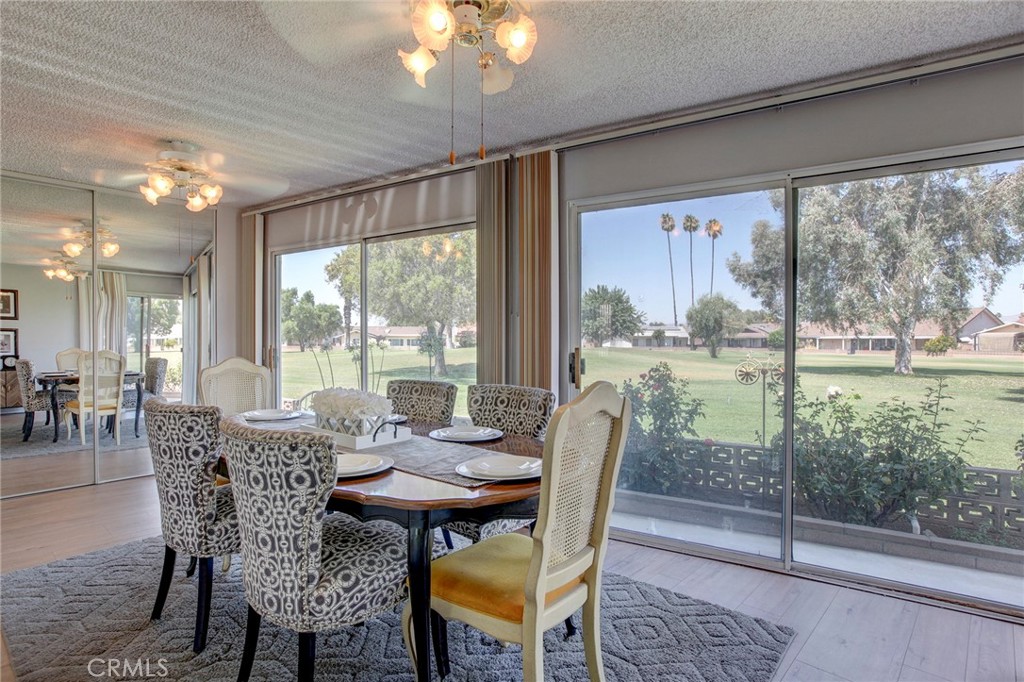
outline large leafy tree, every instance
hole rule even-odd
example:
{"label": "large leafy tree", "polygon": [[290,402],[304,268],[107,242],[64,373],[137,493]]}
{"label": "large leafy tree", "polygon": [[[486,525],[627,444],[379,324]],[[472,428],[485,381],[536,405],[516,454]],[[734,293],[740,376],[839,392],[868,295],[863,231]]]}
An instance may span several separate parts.
{"label": "large leafy tree", "polygon": [[[476,235],[474,230],[387,241],[374,244],[368,258],[369,314],[383,318],[391,325],[423,326],[430,334],[445,340],[447,347],[453,347],[453,325],[476,322]],[[356,308],[362,304],[358,298],[359,257],[356,249],[345,249],[327,267],[327,274],[346,301],[351,300]],[[434,373],[438,376],[448,376],[443,345],[433,357]]]}
{"label": "large leafy tree", "polygon": [[[968,295],[979,284],[989,301],[1009,268],[1024,260],[1024,165],[1011,173],[986,171],[981,166],[893,176],[802,189],[799,207],[798,315],[800,319],[859,334],[872,324],[880,324],[894,335],[896,344],[894,372],[898,374],[912,374],[913,333],[917,324],[924,319],[939,319],[951,334],[968,306]],[[734,254],[727,264],[734,278],[776,314],[781,314],[784,280],[781,274],[784,263],[782,228],[754,224],[752,260],[746,262]],[[781,212],[781,197],[772,197],[776,208]]]}
{"label": "large leafy tree", "polygon": [[698,299],[696,304],[689,309],[686,316],[687,326],[692,339],[696,336],[702,340],[712,358],[718,358],[718,349],[725,337],[735,333],[742,329],[742,314],[736,303],[719,294],[707,294]]}
{"label": "large leafy tree", "polygon": [[353,316],[359,312],[361,288],[360,273],[361,250],[358,245],[350,245],[342,248],[325,267],[325,273],[328,282],[332,283],[343,301],[342,310],[344,339],[346,347],[351,344]]}
{"label": "large leafy tree", "polygon": [[[149,333],[156,337],[166,337],[180,320],[180,299],[151,298],[148,312]],[[128,338],[132,347],[139,348],[139,334],[146,332],[142,328],[142,297],[132,296],[128,300],[126,326]]]}
{"label": "large leafy tree", "polygon": [[331,304],[316,304],[314,294],[309,290],[298,298],[296,289],[287,289],[282,292],[282,334],[289,343],[297,343],[302,351],[329,343],[331,339],[342,327],[342,316],[338,306]]}
{"label": "large leafy tree", "polygon": [[612,339],[629,337],[641,331],[645,315],[634,306],[625,290],[618,287],[609,288],[605,285],[598,285],[585,292],[582,298],[581,319],[583,337],[598,346]]}

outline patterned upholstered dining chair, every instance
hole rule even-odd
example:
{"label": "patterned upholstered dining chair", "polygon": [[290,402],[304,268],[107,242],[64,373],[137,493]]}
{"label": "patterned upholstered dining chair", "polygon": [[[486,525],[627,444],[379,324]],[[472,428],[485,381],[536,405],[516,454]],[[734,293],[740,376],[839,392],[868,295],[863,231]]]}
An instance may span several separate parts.
{"label": "patterned upholstered dining chair", "polygon": [[314,678],[316,633],[363,621],[392,608],[404,598],[407,573],[407,533],[397,525],[383,520],[362,523],[343,513],[326,515],[325,508],[337,478],[332,438],[326,435],[261,430],[247,426],[240,416],[221,422],[223,444],[239,516],[244,588],[249,607],[245,643],[238,679],[243,682],[250,677],[262,618],[299,633],[298,679],[303,682]]}
{"label": "patterned upholstered dining chair", "polygon": [[455,384],[438,381],[408,380],[390,380],[387,385],[387,398],[392,401],[394,413],[406,415],[411,421],[451,424],[453,417],[458,388]]}
{"label": "patterned upholstered dining chair", "polygon": [[[504,642],[522,643],[525,682],[543,680],[543,633],[582,607],[586,660],[590,681],[604,680],[600,640],[601,579],[614,493],[632,409],[609,382],[596,381],[575,400],[557,410],[545,442],[538,521],[531,538],[518,534],[497,535],[431,562],[431,608],[440,618],[439,631],[433,639],[440,667],[448,670],[445,619],[457,619]],[[415,652],[410,646],[411,622],[408,604],[403,614],[403,630],[409,652],[415,660]]]}
{"label": "patterned upholstered dining chair", "polygon": [[218,364],[201,370],[199,381],[199,394],[200,402],[205,405],[215,405],[221,408],[225,417],[252,410],[272,408],[271,379],[270,370],[240,357],[232,357]]}
{"label": "patterned upholstered dining chair", "polygon": [[239,552],[240,538],[232,487],[214,485],[220,450],[219,424],[222,412],[217,407],[166,403],[162,398],[152,398],[144,404],[149,442],[160,505],[165,554],[158,593],[151,617],[154,621],[160,618],[172,577],[177,553],[181,552],[199,559],[199,583],[193,649],[198,654],[206,645],[212,591],[213,557]]}
{"label": "patterned upholstered dining chair", "polygon": [[50,393],[47,391],[35,389],[35,372],[33,362],[27,359],[19,359],[15,361],[15,366],[22,405],[25,413],[22,429],[23,437],[23,442],[28,440],[33,429],[35,412],[40,411],[48,412],[51,408]]}
{"label": "patterned upholstered dining chair", "polygon": [[[555,395],[546,389],[500,384],[477,384],[469,386],[469,413],[474,425],[500,429],[507,434],[539,438],[543,438],[555,406]],[[498,519],[482,525],[469,521],[457,521],[445,524],[444,529],[466,537],[473,542],[494,535],[513,532],[530,524],[530,520],[516,519]]]}

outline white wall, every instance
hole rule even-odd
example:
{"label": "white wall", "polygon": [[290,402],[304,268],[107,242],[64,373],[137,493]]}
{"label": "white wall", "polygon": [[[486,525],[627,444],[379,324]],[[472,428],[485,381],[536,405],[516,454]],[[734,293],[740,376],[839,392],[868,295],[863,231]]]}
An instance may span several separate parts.
{"label": "white wall", "polygon": [[68,284],[57,279],[49,280],[42,274],[42,267],[11,265],[4,265],[0,271],[0,288],[18,290],[18,320],[0,320],[0,327],[18,329],[18,352],[20,357],[34,361],[37,372],[56,369],[55,358],[56,353],[71,347],[79,346],[77,325],[78,319],[78,300],[76,283]]}
{"label": "white wall", "polygon": [[226,207],[218,207],[214,255],[215,266],[214,275],[215,298],[214,305],[215,344],[213,362],[219,362],[236,355],[249,356],[244,352],[247,326],[245,320],[251,317],[252,297],[247,293],[246,271],[251,274],[252,266],[246,266],[243,257],[241,219],[239,210]]}

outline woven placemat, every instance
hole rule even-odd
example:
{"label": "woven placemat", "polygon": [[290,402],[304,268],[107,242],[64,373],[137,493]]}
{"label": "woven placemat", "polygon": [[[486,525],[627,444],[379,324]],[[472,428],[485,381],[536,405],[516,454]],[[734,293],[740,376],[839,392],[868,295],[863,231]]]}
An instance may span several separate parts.
{"label": "woven placemat", "polygon": [[394,468],[428,478],[468,488],[472,488],[491,483],[497,479],[481,480],[467,477],[457,473],[455,468],[462,463],[489,453],[481,449],[459,443],[439,441],[426,437],[414,435],[408,440],[392,444],[386,444],[372,448],[372,454],[390,457],[395,461]]}

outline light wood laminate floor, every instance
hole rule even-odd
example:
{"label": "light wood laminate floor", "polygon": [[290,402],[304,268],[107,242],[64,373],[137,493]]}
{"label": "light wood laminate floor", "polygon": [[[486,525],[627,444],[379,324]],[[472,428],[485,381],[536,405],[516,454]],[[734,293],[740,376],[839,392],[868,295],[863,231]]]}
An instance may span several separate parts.
{"label": "light wood laminate floor", "polygon": [[[966,681],[989,682],[1024,682],[1024,626],[805,579],[619,542],[611,543],[605,569],[792,627],[798,632],[783,660],[775,680],[791,682],[909,682]],[[7,572],[158,534],[160,530],[158,503],[153,479],[148,477],[0,501],[0,571]],[[4,642],[0,680],[14,682]]]}

